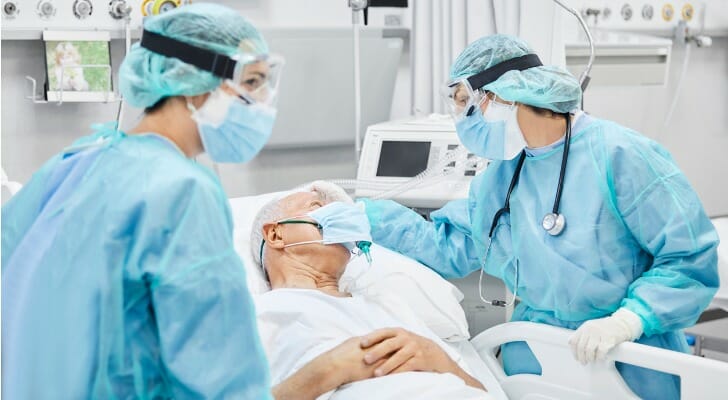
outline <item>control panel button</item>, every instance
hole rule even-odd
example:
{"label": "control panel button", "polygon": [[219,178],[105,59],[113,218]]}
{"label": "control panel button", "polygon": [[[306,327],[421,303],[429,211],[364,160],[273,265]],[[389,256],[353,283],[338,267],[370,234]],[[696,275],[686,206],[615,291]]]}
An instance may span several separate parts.
{"label": "control panel button", "polygon": [[19,10],[17,4],[13,1],[6,1],[3,5],[3,15],[8,18],[13,18],[18,14]]}
{"label": "control panel button", "polygon": [[647,4],[643,6],[642,11],[642,16],[644,20],[652,20],[652,19],[654,15],[654,9],[652,5],[648,4]]}
{"label": "control panel button", "polygon": [[56,13],[56,8],[52,1],[48,0],[42,0],[38,3],[37,10],[38,16],[44,19],[49,19],[53,17]]}
{"label": "control panel button", "polygon": [[75,16],[80,19],[84,19],[92,15],[93,10],[93,6],[90,0],[76,0],[73,5],[73,11]]}
{"label": "control panel button", "polygon": [[132,9],[131,5],[128,4],[126,0],[114,0],[109,3],[109,13],[113,19],[120,19],[127,18],[130,16]]}
{"label": "control panel button", "polygon": [[621,9],[621,15],[624,21],[630,21],[633,15],[633,11],[632,7],[628,4],[624,4],[622,8]]}

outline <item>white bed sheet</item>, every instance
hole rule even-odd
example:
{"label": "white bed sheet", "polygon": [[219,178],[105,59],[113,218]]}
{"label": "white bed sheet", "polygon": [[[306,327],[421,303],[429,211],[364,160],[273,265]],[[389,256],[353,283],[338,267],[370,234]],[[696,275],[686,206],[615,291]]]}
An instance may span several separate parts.
{"label": "white bed sheet", "polygon": [[[480,361],[470,343],[446,344],[423,324],[406,304],[400,302],[394,297],[369,299],[361,297],[337,298],[315,290],[297,289],[277,289],[259,296],[255,299],[260,335],[270,364],[272,384],[278,384],[314,358],[349,338],[366,334],[374,330],[389,327],[401,327],[429,339],[438,344],[465,370],[478,379],[483,375],[484,363]],[[467,386],[460,378],[449,374],[431,374],[418,372],[402,374],[356,382],[324,395],[318,399],[386,399],[399,400],[413,398],[502,399]],[[499,384],[491,373],[483,382],[491,391]],[[466,348],[468,360],[460,353]]]}
{"label": "white bed sheet", "polygon": [[368,400],[372,399],[381,400],[441,400],[445,399],[470,400],[486,400],[495,399],[489,394],[465,385],[462,380],[454,375],[422,372],[408,372],[370,379],[343,386],[330,395],[329,400]]}

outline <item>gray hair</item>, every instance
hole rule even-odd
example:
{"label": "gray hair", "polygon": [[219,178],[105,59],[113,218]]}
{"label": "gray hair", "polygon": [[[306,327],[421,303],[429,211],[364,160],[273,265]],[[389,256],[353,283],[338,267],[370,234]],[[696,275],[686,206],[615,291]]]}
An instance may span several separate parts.
{"label": "gray hair", "polygon": [[264,239],[263,232],[264,225],[268,223],[278,221],[284,217],[284,207],[282,203],[282,198],[277,198],[268,202],[259,210],[254,219],[250,239],[251,250],[253,259],[259,267],[262,267],[262,247]]}

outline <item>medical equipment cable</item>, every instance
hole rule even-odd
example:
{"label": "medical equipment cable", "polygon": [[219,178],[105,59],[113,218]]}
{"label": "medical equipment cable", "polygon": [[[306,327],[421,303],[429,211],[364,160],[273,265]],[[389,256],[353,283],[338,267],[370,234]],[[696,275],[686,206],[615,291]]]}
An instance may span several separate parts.
{"label": "medical equipment cable", "polygon": [[355,125],[354,129],[355,133],[355,159],[358,165],[361,152],[361,87],[360,54],[360,28],[359,24],[360,20],[359,15],[360,11],[353,7],[352,12],[353,48],[353,56],[354,88],[354,121]]}
{"label": "medical equipment cable", "polygon": [[[131,40],[130,17],[126,17],[124,25],[125,45],[125,51],[124,56],[126,57],[130,50],[131,44]],[[124,98],[119,97],[119,105],[116,118],[116,129],[118,133],[121,129],[121,123],[124,116],[125,106]]]}
{"label": "medical equipment cable", "polygon": [[[455,150],[446,152],[434,165],[430,167],[404,182],[398,182],[386,183],[355,179],[335,179],[327,181],[340,186],[346,190],[366,189],[380,191],[385,191],[371,197],[374,199],[390,199],[397,195],[417,187],[427,186],[436,182],[436,180],[465,170],[467,161],[467,150],[464,148],[459,148]],[[454,161],[456,162],[455,167],[447,167]]]}
{"label": "medical equipment cable", "polygon": [[595,52],[594,41],[590,31],[585,21],[579,12],[572,7],[567,5],[560,0],[552,0],[565,10],[575,16],[587,37],[590,49],[590,56],[586,67],[580,76],[579,80],[582,88],[582,92],[586,91],[591,79],[589,75],[595,59]]}
{"label": "medical equipment cable", "polygon": [[420,183],[425,179],[433,176],[437,171],[441,172],[446,166],[464,155],[466,150],[458,151],[449,151],[432,166],[404,182],[396,182],[388,183],[354,179],[341,179],[329,180],[329,182],[342,186],[345,189],[360,189],[364,188],[368,189],[377,190],[391,189],[393,186],[397,189],[404,185],[408,186],[398,193],[408,190],[412,187],[414,183]]}
{"label": "medical equipment cable", "polygon": [[[446,170],[447,165],[452,162],[450,157],[445,157],[446,161],[442,161],[434,166],[433,168],[429,168],[406,182],[388,191],[372,196],[373,200],[382,199],[388,199],[409,190],[423,185],[423,183],[432,183],[439,178],[452,175],[456,171],[458,171],[457,166]],[[457,150],[452,157],[452,159],[456,159]]]}
{"label": "medical equipment cable", "polygon": [[[668,127],[670,123],[678,102],[680,98],[679,95],[682,89],[683,84],[689,64],[690,57],[692,48],[691,43],[688,42],[685,46],[685,50],[684,54],[682,67],[680,75],[678,79],[674,94],[672,97],[672,101],[668,110],[667,114],[663,123],[663,127]],[[656,139],[659,138],[660,133],[662,130],[657,133]]]}
{"label": "medical equipment cable", "polygon": [[[697,47],[710,47],[712,44],[712,38],[703,34],[705,30],[705,4],[703,4],[700,13],[701,17],[700,26],[700,31],[696,34],[690,35],[687,23],[684,19],[680,20],[675,30],[673,37],[679,43],[685,43],[685,51],[683,57],[683,62],[681,71],[666,117],[663,123],[664,129],[668,127],[676,108],[688,68],[691,55],[692,43],[694,42]],[[658,139],[662,130],[657,132],[655,139]]]}
{"label": "medical equipment cable", "polygon": [[584,108],[584,98],[583,94],[586,90],[591,80],[589,74],[592,69],[595,58],[595,47],[593,38],[587,24],[579,12],[575,9],[567,5],[560,0],[552,0],[568,12],[574,15],[578,21],[587,37],[588,43],[589,43],[590,53],[589,59],[586,67],[580,76],[580,84],[582,91],[581,105],[580,106],[583,111]]}

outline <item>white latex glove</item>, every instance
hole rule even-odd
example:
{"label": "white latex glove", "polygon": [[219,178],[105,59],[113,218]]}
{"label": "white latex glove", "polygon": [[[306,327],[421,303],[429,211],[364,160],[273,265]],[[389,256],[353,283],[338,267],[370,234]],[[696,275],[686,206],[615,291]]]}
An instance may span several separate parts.
{"label": "white latex glove", "polygon": [[575,358],[583,364],[597,360],[603,360],[608,352],[618,344],[627,341],[632,341],[640,337],[643,332],[643,326],[640,317],[633,312],[621,307],[615,313],[608,317],[588,321],[582,324],[570,338],[569,343]]}
{"label": "white latex glove", "polygon": [[345,190],[339,186],[333,183],[321,180],[319,180],[311,183],[309,190],[318,192],[324,194],[325,198],[329,201],[337,201],[352,204],[354,203],[351,197],[347,194]]}

